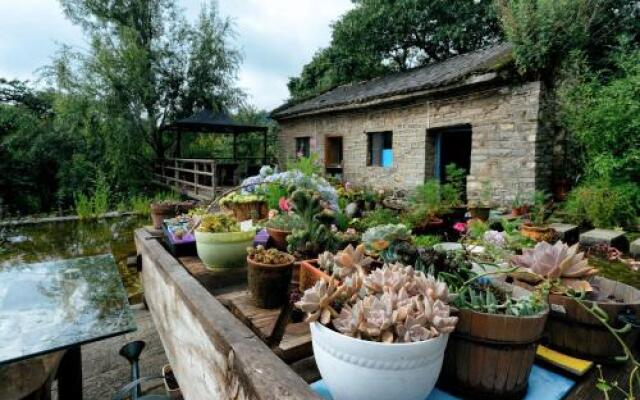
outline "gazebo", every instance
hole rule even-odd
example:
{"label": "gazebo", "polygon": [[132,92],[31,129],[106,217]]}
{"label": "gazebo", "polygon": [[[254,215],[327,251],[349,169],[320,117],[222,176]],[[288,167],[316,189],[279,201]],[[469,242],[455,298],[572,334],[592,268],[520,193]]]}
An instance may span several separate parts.
{"label": "gazebo", "polygon": [[[173,158],[165,158],[157,161],[154,170],[154,183],[175,189],[188,196],[198,199],[207,199],[213,197],[217,191],[222,191],[229,187],[237,185],[242,177],[248,173],[256,173],[259,166],[267,163],[267,140],[268,126],[243,124],[235,121],[225,113],[215,113],[210,110],[205,109],[162,128],[162,131],[178,135],[177,143]],[[203,133],[232,136],[232,157],[192,158],[182,158],[181,139],[182,133]],[[251,134],[262,133],[262,156],[238,156],[238,136]],[[243,172],[238,169],[243,161],[247,163],[247,170]],[[251,149],[253,154],[259,154],[258,149]]]}

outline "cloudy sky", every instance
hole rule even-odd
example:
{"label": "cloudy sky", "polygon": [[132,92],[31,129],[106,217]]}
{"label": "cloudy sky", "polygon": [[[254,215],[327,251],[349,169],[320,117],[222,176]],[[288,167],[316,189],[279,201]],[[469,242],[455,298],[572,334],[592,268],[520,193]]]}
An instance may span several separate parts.
{"label": "cloudy sky", "polygon": [[[249,95],[249,101],[261,108],[269,110],[279,105],[288,95],[286,84],[288,77],[298,74],[305,63],[309,61],[316,50],[328,44],[330,39],[330,24],[351,7],[351,0],[218,0],[221,15],[232,17],[237,32],[236,45],[244,53],[244,60],[239,75],[239,84]],[[63,43],[86,49],[87,45],[80,29],[65,19],[57,0],[0,0],[0,77],[34,80],[37,76],[36,71],[40,66],[47,64],[59,45]],[[190,20],[194,21],[201,7],[202,0],[180,0]]]}

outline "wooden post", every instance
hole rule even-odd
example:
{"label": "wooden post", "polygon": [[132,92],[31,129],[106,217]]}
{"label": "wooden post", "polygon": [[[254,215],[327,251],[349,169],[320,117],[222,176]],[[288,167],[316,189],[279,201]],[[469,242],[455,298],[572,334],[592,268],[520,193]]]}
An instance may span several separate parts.
{"label": "wooden post", "polygon": [[216,192],[216,177],[215,162],[213,159],[211,162],[211,182],[212,198],[215,198]]}
{"label": "wooden post", "polygon": [[195,163],[194,161],[194,181],[195,183],[194,188],[195,194],[197,197],[198,193],[199,175],[198,173],[199,171],[200,162],[196,161]]}

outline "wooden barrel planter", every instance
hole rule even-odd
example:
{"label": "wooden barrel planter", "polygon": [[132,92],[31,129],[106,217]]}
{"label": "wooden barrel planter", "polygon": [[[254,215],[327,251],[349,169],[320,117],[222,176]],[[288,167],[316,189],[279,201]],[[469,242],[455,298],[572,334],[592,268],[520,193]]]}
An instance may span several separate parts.
{"label": "wooden barrel planter", "polygon": [[[616,356],[623,355],[622,347],[611,333],[594,317],[581,307],[576,300],[565,296],[550,294],[549,299],[551,311],[545,332],[550,347],[570,355],[603,363],[614,363]],[[608,316],[609,323],[616,328],[621,328],[627,321],[637,326],[640,316],[640,290],[625,284],[602,277],[594,277],[591,282],[592,286],[599,288],[602,298],[609,298],[614,301],[595,301],[598,305]],[[621,335],[628,347],[633,349],[637,341],[640,329],[633,327],[629,332]],[[591,307],[592,301],[586,301],[587,305]]]}
{"label": "wooden barrel planter", "polygon": [[[527,391],[528,379],[534,362],[537,344],[542,335],[549,311],[533,316],[518,317],[506,315],[481,313],[463,308],[456,313],[459,319],[455,332],[451,334],[445,354],[444,363],[439,382],[448,389],[474,399],[518,399],[523,397]],[[530,294],[529,292],[519,287],[512,287],[514,296]]]}

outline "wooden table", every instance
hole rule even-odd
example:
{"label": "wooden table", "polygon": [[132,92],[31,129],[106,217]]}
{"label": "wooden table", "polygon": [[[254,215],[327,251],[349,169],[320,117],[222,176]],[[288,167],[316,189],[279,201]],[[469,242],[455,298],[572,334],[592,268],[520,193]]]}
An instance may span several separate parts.
{"label": "wooden table", "polygon": [[0,267],[0,366],[9,366],[20,361],[65,350],[58,372],[59,399],[82,399],[82,370],[81,345],[134,331],[136,327],[129,305],[127,296],[112,255],[105,255],[33,264],[25,264]]}
{"label": "wooden table", "polygon": [[[155,240],[149,240],[149,234],[140,229],[136,234],[137,248],[142,257],[142,272],[145,295],[169,359],[176,374],[186,400],[207,398],[226,399],[319,399],[307,384],[320,378],[312,353],[308,328],[304,323],[291,323],[288,310],[265,310],[254,307],[246,290],[246,269],[213,272],[206,269],[197,257],[174,258]],[[595,386],[597,375],[595,368],[579,381],[565,399],[602,399]],[[625,384],[628,367],[604,367],[606,377]],[[610,399],[623,399],[616,393],[612,393]]]}

